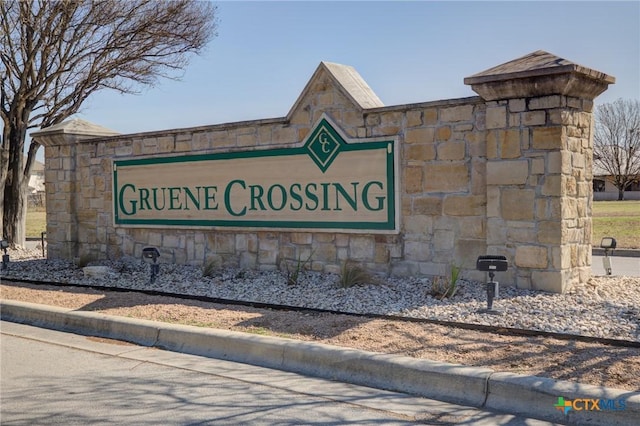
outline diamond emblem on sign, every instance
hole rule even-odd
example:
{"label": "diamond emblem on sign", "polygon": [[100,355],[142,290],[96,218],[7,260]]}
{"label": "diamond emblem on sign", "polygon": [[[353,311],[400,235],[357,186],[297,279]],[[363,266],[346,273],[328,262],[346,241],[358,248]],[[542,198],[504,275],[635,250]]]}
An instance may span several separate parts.
{"label": "diamond emblem on sign", "polygon": [[337,156],[344,141],[330,125],[327,121],[323,119],[313,132],[307,141],[306,148],[312,159],[324,173],[330,166],[333,161]]}

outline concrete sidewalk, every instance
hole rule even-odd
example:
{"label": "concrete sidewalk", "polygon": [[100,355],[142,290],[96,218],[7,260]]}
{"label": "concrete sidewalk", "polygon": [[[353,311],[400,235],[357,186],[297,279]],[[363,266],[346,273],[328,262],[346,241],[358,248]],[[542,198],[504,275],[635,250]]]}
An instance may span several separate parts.
{"label": "concrete sidewalk", "polygon": [[[3,320],[58,330],[128,341],[147,346],[153,346],[172,351],[256,365],[349,383],[503,412],[564,424],[619,425],[635,425],[640,417],[640,393],[509,373],[496,372],[487,368],[471,367],[392,355],[373,353],[321,344],[220,330],[147,321],[20,302],[2,300],[0,304],[0,313]],[[569,410],[566,415],[554,407],[560,396],[566,400],[583,399],[624,401],[624,409],[591,411]]]}

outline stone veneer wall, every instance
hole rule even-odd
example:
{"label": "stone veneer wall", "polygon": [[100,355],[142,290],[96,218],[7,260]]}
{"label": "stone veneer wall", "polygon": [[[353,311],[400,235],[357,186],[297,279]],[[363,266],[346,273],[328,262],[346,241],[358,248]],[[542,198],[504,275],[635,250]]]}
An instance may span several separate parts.
{"label": "stone veneer wall", "polygon": [[[94,137],[101,132],[75,132],[67,127],[40,131],[33,136],[46,147],[47,232],[49,257],[75,258],[87,254],[99,257],[140,256],[143,246],[158,246],[161,261],[202,265],[211,261],[248,268],[275,269],[281,260],[305,259],[312,253],[312,270],[338,273],[343,260],[351,259],[362,263],[371,271],[394,275],[447,275],[452,264],[461,265],[467,278],[483,279],[485,274],[474,270],[478,255],[499,254],[507,256],[511,268],[498,277],[506,285],[562,292],[589,277],[591,260],[591,169],[592,155],[591,136],[593,93],[582,94],[552,87],[541,90],[537,84],[514,90],[523,77],[504,80],[504,71],[497,80],[482,74],[467,79],[481,97],[386,107],[378,106],[348,86],[335,69],[322,63],[287,117],[149,133]],[[112,160],[149,155],[210,153],[298,146],[324,112],[351,138],[397,136],[400,149],[401,228],[398,235],[319,232],[297,232],[215,229],[172,229],[113,227]],[[557,80],[565,75],[543,78]]]}
{"label": "stone veneer wall", "polygon": [[487,244],[489,252],[506,255],[518,267],[510,272],[518,287],[565,291],[572,282],[587,282],[591,271],[592,199],[592,150],[591,143],[592,101],[568,96],[553,95],[548,96],[492,101],[487,103]]}

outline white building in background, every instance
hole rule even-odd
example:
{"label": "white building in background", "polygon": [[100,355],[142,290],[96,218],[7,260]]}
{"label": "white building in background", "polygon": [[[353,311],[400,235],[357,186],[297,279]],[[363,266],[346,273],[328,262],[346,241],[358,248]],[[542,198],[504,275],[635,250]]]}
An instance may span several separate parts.
{"label": "white building in background", "polygon": [[[607,171],[596,165],[594,165],[593,174],[593,197],[595,201],[613,200],[612,201],[618,200],[618,188],[613,183],[613,178]],[[624,195],[624,200],[640,200],[640,174],[634,181],[629,184],[625,190]]]}
{"label": "white building in background", "polygon": [[29,182],[29,196],[28,201],[30,206],[44,206],[45,200],[45,165],[41,162],[35,160],[32,170],[31,176]]}
{"label": "white building in background", "polygon": [[44,183],[44,164],[36,160],[34,164],[29,182],[29,192],[31,193],[40,192],[44,192],[45,188]]}

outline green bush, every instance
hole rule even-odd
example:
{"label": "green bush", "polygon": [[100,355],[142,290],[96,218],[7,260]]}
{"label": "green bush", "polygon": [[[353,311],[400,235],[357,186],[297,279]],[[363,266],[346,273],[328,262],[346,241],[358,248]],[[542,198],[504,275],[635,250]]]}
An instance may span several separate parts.
{"label": "green bush", "polygon": [[347,288],[360,284],[376,283],[371,274],[362,266],[350,260],[346,260],[343,264],[341,271],[339,283],[340,287]]}
{"label": "green bush", "polygon": [[283,262],[288,285],[292,286],[297,285],[300,277],[300,275],[310,262],[313,255],[314,251],[312,251],[306,260],[302,261],[299,255],[295,265],[291,265],[285,260]]}
{"label": "green bush", "polygon": [[450,277],[440,276],[435,277],[432,283],[431,292],[432,296],[440,300],[447,298],[451,298],[455,296],[458,290],[457,282],[460,276],[461,268],[456,265],[451,265]]}
{"label": "green bush", "polygon": [[205,263],[203,267],[203,277],[213,277],[218,269],[219,269],[221,263],[219,258],[213,258]]}

